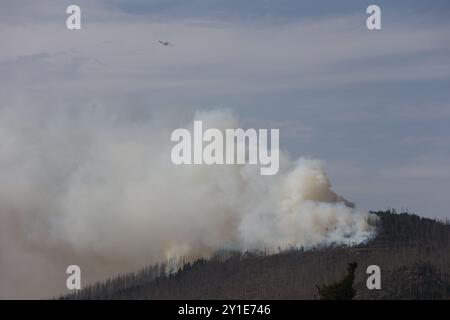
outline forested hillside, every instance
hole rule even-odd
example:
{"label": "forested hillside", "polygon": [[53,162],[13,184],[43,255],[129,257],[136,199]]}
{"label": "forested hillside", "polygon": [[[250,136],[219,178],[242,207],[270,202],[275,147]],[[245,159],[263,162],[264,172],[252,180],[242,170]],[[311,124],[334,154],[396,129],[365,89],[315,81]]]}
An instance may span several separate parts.
{"label": "forested hillside", "polygon": [[[354,247],[316,248],[312,250],[295,249],[276,253],[219,253],[211,259],[186,263],[178,272],[168,273],[168,266],[164,264],[149,266],[139,272],[115,277],[105,282],[95,284],[65,298],[72,299],[314,299],[318,295],[316,286],[332,283],[344,275],[348,263],[354,261],[358,263],[355,275],[354,287],[356,291],[355,299],[450,299],[450,222],[439,222],[407,213],[375,212],[380,218],[377,236],[368,243]],[[366,267],[375,264],[381,268],[381,290],[368,290],[366,286]]]}

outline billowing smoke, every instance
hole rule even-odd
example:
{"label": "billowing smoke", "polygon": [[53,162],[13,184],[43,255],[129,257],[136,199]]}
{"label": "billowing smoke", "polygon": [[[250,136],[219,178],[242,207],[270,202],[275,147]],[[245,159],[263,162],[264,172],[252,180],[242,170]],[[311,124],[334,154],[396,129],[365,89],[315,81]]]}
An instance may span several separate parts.
{"label": "billowing smoke", "polygon": [[[170,160],[170,134],[180,123],[136,117],[124,117],[117,112],[99,107],[90,109],[0,109],[0,297],[47,297],[64,291],[66,267],[71,264],[81,265],[83,284],[106,277],[118,272],[134,271],[147,264],[162,261],[172,256],[205,257],[220,249],[245,250],[298,246],[310,247],[320,244],[355,244],[367,240],[373,233],[374,217],[357,209],[333,191],[319,161],[307,159],[292,160],[283,152],[280,156],[280,172],[274,176],[261,176],[255,165],[175,166]],[[205,127],[236,128],[240,125],[230,112],[210,111],[196,114],[194,119],[203,121]]]}

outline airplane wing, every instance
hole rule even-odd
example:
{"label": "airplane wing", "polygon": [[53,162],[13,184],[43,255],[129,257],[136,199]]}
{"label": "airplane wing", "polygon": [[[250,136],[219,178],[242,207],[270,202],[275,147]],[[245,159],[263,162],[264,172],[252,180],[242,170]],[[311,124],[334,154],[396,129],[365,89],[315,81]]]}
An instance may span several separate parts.
{"label": "airplane wing", "polygon": [[159,40],[158,42],[163,45],[166,46],[173,46],[173,44],[171,42],[167,41],[163,41]]}

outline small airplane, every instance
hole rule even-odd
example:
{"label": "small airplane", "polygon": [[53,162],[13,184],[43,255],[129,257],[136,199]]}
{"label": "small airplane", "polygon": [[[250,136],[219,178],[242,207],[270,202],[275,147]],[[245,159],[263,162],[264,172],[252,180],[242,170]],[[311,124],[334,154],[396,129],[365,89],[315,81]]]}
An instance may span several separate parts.
{"label": "small airplane", "polygon": [[159,41],[161,40],[157,41],[164,46],[173,46],[173,44],[171,42],[167,41]]}

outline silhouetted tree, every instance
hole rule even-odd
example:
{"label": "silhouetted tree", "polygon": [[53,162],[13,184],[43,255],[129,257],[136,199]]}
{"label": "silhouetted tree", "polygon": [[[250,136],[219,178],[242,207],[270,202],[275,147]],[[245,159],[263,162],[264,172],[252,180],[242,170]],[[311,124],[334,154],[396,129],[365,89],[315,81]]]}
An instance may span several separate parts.
{"label": "silhouetted tree", "polygon": [[355,271],[358,265],[356,262],[348,263],[347,273],[340,281],[333,283],[329,285],[324,285],[321,287],[317,286],[320,300],[352,300],[356,293],[356,291],[353,286],[354,281],[355,277]]}

